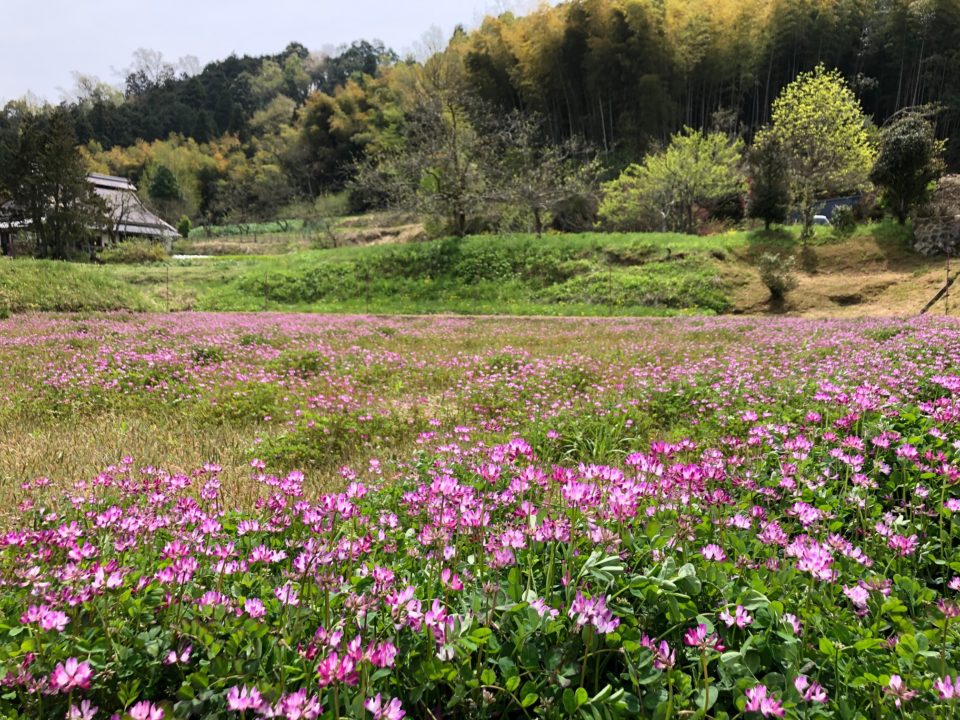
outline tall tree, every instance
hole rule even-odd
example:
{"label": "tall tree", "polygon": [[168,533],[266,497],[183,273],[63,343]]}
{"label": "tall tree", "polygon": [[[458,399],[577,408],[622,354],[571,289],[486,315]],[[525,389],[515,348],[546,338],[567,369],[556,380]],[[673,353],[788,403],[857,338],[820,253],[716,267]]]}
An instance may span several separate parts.
{"label": "tall tree", "polygon": [[86,167],[77,146],[73,127],[68,110],[63,106],[36,111],[20,111],[0,143],[0,194],[10,200],[6,214],[7,219],[26,224],[35,239],[37,252],[40,256],[65,259],[74,252],[90,248],[90,240],[94,233],[107,230],[109,226],[106,207],[86,178]]}
{"label": "tall tree", "polygon": [[794,82],[787,86],[773,104],[772,124],[757,135],[756,144],[763,152],[766,145],[775,144],[781,148],[787,162],[787,173],[794,202],[802,217],[804,238],[811,236],[816,203],[821,196],[859,190],[867,184],[875,155],[868,128],[868,122],[855,95],[837,71],[828,71],[821,64],[813,72],[800,74]]}
{"label": "tall tree", "polygon": [[750,216],[763,221],[765,229],[769,230],[772,223],[781,223],[786,220],[791,199],[788,175],[788,163],[781,147],[775,141],[769,141],[754,147],[749,154],[750,177],[749,181],[750,191],[748,211]]}
{"label": "tall tree", "polygon": [[874,184],[880,188],[883,203],[897,219],[903,225],[911,210],[928,198],[930,185],[941,176],[944,170],[942,156],[945,143],[936,138],[933,126],[922,111],[912,110],[897,114],[881,130],[879,152],[870,177]]}

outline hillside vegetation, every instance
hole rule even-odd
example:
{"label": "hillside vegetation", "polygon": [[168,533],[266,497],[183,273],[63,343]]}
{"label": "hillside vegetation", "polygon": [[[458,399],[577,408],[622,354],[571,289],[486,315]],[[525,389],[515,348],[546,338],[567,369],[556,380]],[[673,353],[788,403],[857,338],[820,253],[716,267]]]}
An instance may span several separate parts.
{"label": "hillside vegetation", "polygon": [[20,259],[0,263],[0,309],[10,312],[86,310],[204,310],[237,311],[286,310],[315,312],[404,314],[637,315],[764,313],[772,310],[754,263],[761,254],[771,251],[796,256],[799,285],[777,311],[800,314],[915,314],[944,281],[943,260],[924,259],[907,249],[906,230],[890,223],[863,228],[852,238],[840,241],[823,229],[805,250],[791,233],[734,232],[708,237],[651,233],[552,235],[538,239],[531,235],[481,236],[413,243],[354,246],[273,256],[245,255],[175,260],[164,263],[98,266]]}

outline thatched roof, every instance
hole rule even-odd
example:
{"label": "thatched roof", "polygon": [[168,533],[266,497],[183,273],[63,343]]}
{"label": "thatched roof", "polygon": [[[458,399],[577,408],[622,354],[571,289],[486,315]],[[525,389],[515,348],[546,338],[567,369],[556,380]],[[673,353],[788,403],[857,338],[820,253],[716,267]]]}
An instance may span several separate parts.
{"label": "thatched roof", "polygon": [[119,234],[152,237],[175,238],[180,236],[173,227],[147,209],[136,194],[136,188],[129,180],[120,177],[97,174],[89,174],[88,179],[94,186],[96,192],[106,203],[112,219],[114,232]]}
{"label": "thatched roof", "polygon": [[[172,239],[180,237],[175,228],[147,209],[137,195],[137,189],[127,178],[92,173],[87,176],[88,181],[94,186],[95,191],[106,203],[111,219],[110,233],[118,235],[135,236],[154,238]],[[0,229],[7,230],[29,229],[29,220],[19,222],[0,222]],[[9,211],[10,204],[6,206]]]}

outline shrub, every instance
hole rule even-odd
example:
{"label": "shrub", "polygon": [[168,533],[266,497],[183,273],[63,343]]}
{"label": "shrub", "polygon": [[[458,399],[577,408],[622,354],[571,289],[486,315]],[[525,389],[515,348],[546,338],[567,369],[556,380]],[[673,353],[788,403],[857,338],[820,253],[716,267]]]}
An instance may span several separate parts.
{"label": "shrub", "polygon": [[831,221],[834,233],[839,237],[844,238],[848,238],[854,233],[857,223],[853,208],[845,206],[836,207],[832,215]]}
{"label": "shrub", "polygon": [[555,230],[574,233],[590,231],[597,222],[599,205],[596,198],[591,195],[574,194],[555,204],[551,210],[552,215],[551,226]]}
{"label": "shrub", "polygon": [[180,235],[184,239],[188,238],[192,228],[191,220],[186,216],[182,216],[177,225],[177,231]]}
{"label": "shrub", "polygon": [[782,300],[787,292],[797,286],[797,280],[793,273],[794,263],[794,258],[790,256],[782,256],[778,253],[764,253],[760,258],[757,264],[761,279],[770,292],[772,300]]}
{"label": "shrub", "polygon": [[137,264],[157,262],[162,262],[170,258],[161,243],[147,240],[125,240],[99,253],[98,258],[104,263],[131,264]]}
{"label": "shrub", "polygon": [[741,166],[742,141],[730,142],[724,133],[704,133],[687,128],[684,132],[674,135],[665,151],[648,155],[641,165],[631,165],[616,179],[603,185],[604,196],[598,214],[605,225],[619,229],[657,230],[663,228],[692,234],[696,230],[697,208],[716,208],[724,205],[741,194],[745,187]]}

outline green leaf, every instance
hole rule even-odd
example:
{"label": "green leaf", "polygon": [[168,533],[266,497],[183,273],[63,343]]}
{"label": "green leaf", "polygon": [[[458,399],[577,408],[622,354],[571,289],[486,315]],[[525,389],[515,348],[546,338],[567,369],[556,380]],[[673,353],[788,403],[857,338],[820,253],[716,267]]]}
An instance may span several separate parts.
{"label": "green leaf", "polygon": [[537,702],[539,698],[538,694],[534,693],[530,693],[525,695],[521,702],[521,706],[525,708],[529,707]]}

